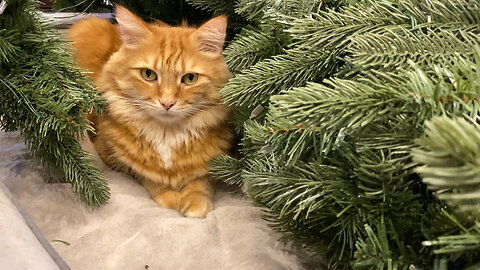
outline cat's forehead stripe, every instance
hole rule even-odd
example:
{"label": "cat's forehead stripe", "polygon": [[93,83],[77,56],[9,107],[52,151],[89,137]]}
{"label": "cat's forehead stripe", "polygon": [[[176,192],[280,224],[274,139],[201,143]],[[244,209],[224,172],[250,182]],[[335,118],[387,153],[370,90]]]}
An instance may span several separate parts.
{"label": "cat's forehead stripe", "polygon": [[176,48],[180,48],[176,50],[172,58],[172,62],[175,67],[176,70],[178,70],[178,62],[180,62],[182,52],[184,51],[184,48],[182,40],[178,40],[177,45],[176,43]]}
{"label": "cat's forehead stripe", "polygon": [[[175,51],[175,50],[170,49],[170,51],[166,54],[164,62],[164,64],[167,69],[171,69],[171,66],[176,52]],[[170,43],[171,48],[174,45]]]}
{"label": "cat's forehead stripe", "polygon": [[175,39],[169,39],[163,41],[163,49],[161,63],[162,69],[167,70],[169,70],[173,71],[172,64],[174,56],[175,58],[175,54],[178,50],[177,47],[175,43]]}
{"label": "cat's forehead stripe", "polygon": [[152,65],[153,64],[152,66],[156,69],[154,70],[160,70],[161,67],[159,65],[160,57],[160,53],[159,53],[161,49],[159,47],[156,53],[155,54],[155,58],[154,56],[153,61]]}
{"label": "cat's forehead stripe", "polygon": [[149,68],[159,72],[167,71],[168,72],[181,73],[191,72],[203,74],[206,72],[201,63],[198,63],[199,59],[189,53],[187,48],[190,47],[189,40],[178,38],[159,38],[157,42],[158,46],[156,50],[144,55],[144,58],[138,62],[136,66],[144,68]]}
{"label": "cat's forehead stripe", "polygon": [[182,58],[180,61],[177,61],[177,67],[175,68],[182,70],[187,70],[185,62],[185,59]]}
{"label": "cat's forehead stripe", "polygon": [[169,52],[170,50],[169,45],[167,41],[163,39],[159,45],[162,51],[161,52],[161,58],[159,62],[160,68],[164,69],[166,64],[165,61],[166,56],[171,52]]}

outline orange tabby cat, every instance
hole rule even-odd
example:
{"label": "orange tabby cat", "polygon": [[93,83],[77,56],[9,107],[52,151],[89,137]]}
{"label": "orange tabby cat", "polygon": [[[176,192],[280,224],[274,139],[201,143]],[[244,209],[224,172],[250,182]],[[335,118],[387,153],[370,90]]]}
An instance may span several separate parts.
{"label": "orange tabby cat", "polygon": [[95,125],[96,135],[91,137],[95,148],[104,162],[111,168],[131,174],[138,178],[160,206],[176,209],[186,216],[204,218],[212,208],[213,187],[208,172],[209,162],[213,157],[228,150],[233,136],[231,127],[227,122],[228,107],[221,104],[219,91],[231,76],[225,63],[222,52],[226,28],[226,16],[219,16],[207,22],[197,29],[186,27],[172,27],[160,23],[148,24],[121,6],[116,8],[118,25],[112,25],[106,20],[94,18],[84,20],[73,26],[68,35],[73,42],[78,64],[88,71],[108,103],[106,112],[97,116],[90,116]]}

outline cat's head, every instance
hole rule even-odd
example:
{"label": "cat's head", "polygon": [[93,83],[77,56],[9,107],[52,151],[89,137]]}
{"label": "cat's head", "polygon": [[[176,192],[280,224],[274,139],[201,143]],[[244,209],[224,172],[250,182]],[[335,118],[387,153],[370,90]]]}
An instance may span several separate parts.
{"label": "cat's head", "polygon": [[180,121],[194,116],[207,110],[221,106],[219,91],[231,76],[222,54],[222,50],[225,37],[227,21],[226,16],[219,16],[208,21],[198,28],[185,27],[173,27],[160,23],[147,23],[123,7],[117,7],[118,32],[123,44],[117,52],[113,54],[105,66],[102,74],[104,84],[108,85],[106,90],[107,99],[120,101],[126,112],[150,117],[161,121],[170,122]]}

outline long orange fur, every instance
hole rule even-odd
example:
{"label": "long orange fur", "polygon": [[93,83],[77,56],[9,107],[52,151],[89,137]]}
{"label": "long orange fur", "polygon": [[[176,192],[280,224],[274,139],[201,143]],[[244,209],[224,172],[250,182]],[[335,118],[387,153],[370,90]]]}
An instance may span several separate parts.
{"label": "long orange fur", "polygon": [[[87,70],[107,101],[107,111],[100,115],[90,115],[90,119],[94,122],[96,133],[91,139],[96,150],[102,159],[109,167],[135,176],[145,187],[153,198],[160,206],[176,209],[186,216],[203,218],[212,210],[213,186],[208,172],[210,159],[229,150],[233,136],[231,126],[227,120],[229,109],[221,103],[219,91],[231,76],[221,53],[226,25],[226,17],[222,16],[210,20],[199,28],[173,27],[158,23],[148,24],[124,8],[117,7],[118,26],[110,24],[107,20],[92,18],[81,21],[72,27],[67,36],[73,43],[76,60],[80,67]],[[186,85],[180,78],[187,73],[199,74],[196,84]],[[154,82],[143,79],[141,69],[149,69],[158,74],[158,79]],[[166,100],[177,103],[170,109],[161,105]]]}

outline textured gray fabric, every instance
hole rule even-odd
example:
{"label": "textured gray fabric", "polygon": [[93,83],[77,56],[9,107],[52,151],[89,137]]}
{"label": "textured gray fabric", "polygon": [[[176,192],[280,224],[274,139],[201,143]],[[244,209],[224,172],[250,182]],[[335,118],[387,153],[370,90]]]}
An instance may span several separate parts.
{"label": "textured gray fabric", "polygon": [[143,187],[127,176],[110,170],[100,163],[111,188],[112,197],[108,204],[95,211],[88,210],[78,203],[67,184],[44,184],[39,170],[30,159],[24,146],[15,135],[0,133],[0,178],[31,215],[49,241],[72,269],[216,269],[293,269],[320,268],[320,261],[304,255],[301,260],[292,247],[287,247],[279,241],[279,235],[270,230],[261,217],[261,210],[240,194],[222,190],[217,192],[214,203],[215,209],[204,219],[195,219],[185,218],[173,210],[159,208],[149,197]]}
{"label": "textured gray fabric", "polygon": [[[42,235],[37,229],[32,230],[32,223],[26,219],[13,201],[14,200],[5,186],[0,181],[0,269],[27,269],[50,270],[65,270],[69,269],[68,267],[51,248],[48,243],[43,241]],[[57,262],[52,258],[56,258],[60,265],[57,265]]]}

